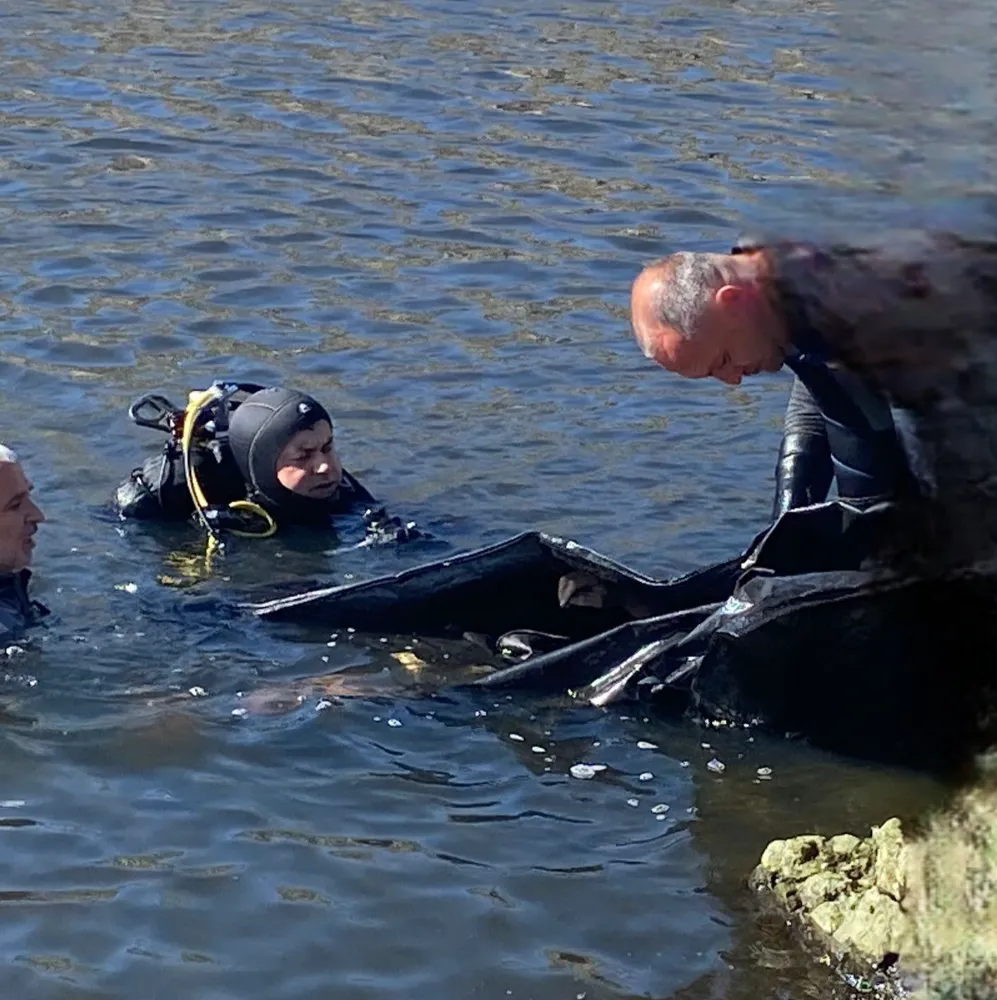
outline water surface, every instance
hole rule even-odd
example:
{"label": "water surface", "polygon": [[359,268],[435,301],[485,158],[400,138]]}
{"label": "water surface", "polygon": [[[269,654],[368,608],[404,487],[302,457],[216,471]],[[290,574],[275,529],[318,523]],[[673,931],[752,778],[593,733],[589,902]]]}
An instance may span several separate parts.
{"label": "water surface", "polygon": [[[910,16],[801,0],[659,4],[623,0],[474,4],[461,0],[321,4],[316,0],[29,3],[13,5],[0,22],[0,363],[5,399],[0,435],[23,452],[49,518],[36,558],[39,594],[57,614],[32,649],[9,660],[0,759],[0,949],[7,995],[28,998],[495,998],[828,997],[836,983],[755,913],[742,882],[768,839],[807,830],[861,832],[894,812],[906,817],[938,792],[923,779],[823,756],[791,743],[608,712],[406,690],[280,715],[237,715],[239,693],[341,667],[380,671],[391,658],[343,637],[322,642],[212,612],[204,600],[266,581],[358,578],[419,560],[415,551],[345,552],[285,538],[237,545],[212,577],[188,589],[162,585],[162,575],[189,582],[202,552],[195,531],[118,526],[104,509],[112,485],[161,443],[124,417],[134,396],[157,390],[178,401],[218,377],[297,384],[328,403],[346,465],[386,503],[457,550],[535,527],[571,537],[651,574],[672,574],[737,551],[765,522],[787,380],[780,374],[734,389],[672,378],[644,361],[627,331],[627,287],[642,263],[681,247],[724,247],[744,229],[903,220],[928,198],[953,199],[990,181],[993,112],[987,11],[958,7],[941,26],[912,0],[900,5]],[[569,776],[577,761],[609,765],[594,781]]]}

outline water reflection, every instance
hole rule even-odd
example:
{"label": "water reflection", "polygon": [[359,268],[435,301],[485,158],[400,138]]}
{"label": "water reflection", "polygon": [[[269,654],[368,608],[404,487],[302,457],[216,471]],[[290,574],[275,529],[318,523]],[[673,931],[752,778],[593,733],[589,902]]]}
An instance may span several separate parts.
{"label": "water reflection", "polygon": [[[829,4],[580,2],[479,6],[444,0],[362,3],[95,4],[21,5],[5,13],[0,101],[0,368],[6,405],[2,434],[24,454],[50,518],[37,550],[39,597],[57,613],[3,683],[0,825],[6,866],[0,932],[12,996],[319,996],[570,997],[826,995],[830,982],[754,916],[740,881],[767,838],[799,828],[856,829],[933,795],[910,777],[858,768],[787,745],[765,745],[612,714],[454,697],[423,686],[284,713],[233,715],[246,692],[336,670],[380,671],[378,657],[344,643],[334,648],[224,613],[222,601],[262,582],[354,578],[397,569],[418,554],[315,550],[280,539],[237,546],[216,575],[188,572],[203,550],[194,529],[134,530],[105,517],[110,489],[159,444],[125,420],[130,400],[152,390],[176,399],[221,377],[293,383],[330,405],[346,465],[398,514],[418,520],[454,548],[481,545],[532,527],[575,538],[652,574],[678,573],[740,549],[766,514],[786,383],[780,376],[734,390],[675,381],[648,369],[627,334],[626,288],[642,262],[679,246],[725,245],[739,228],[902,217],[910,187],[947,197],[988,178],[991,123],[983,8],[918,19],[864,9],[862,20]],[[571,777],[576,762],[606,764],[591,780]],[[705,769],[710,752],[728,763],[722,776]]]}

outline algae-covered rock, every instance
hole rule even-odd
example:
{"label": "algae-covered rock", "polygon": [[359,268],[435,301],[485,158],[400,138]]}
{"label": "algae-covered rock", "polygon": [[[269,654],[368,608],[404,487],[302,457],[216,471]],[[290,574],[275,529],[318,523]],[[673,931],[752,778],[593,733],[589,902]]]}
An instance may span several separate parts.
{"label": "algae-covered rock", "polygon": [[881,965],[887,956],[904,954],[910,939],[909,922],[896,899],[874,887],[866,890],[849,906],[842,922],[834,933],[833,938],[843,951],[851,956],[861,956],[872,960],[873,964]]}
{"label": "algae-covered rock", "polygon": [[817,943],[826,962],[833,955],[844,972],[886,984],[880,995],[903,996],[916,1000],[995,1000],[997,996],[997,766],[978,786],[961,791],[943,811],[929,817],[917,839],[906,840],[899,819],[889,819],[863,840],[848,833],[826,838],[807,836],[772,842],[752,875],[751,886],[770,900],[810,944]]}
{"label": "algae-covered rock", "polygon": [[904,898],[906,881],[904,868],[905,854],[905,846],[899,819],[893,818],[874,830],[871,838],[876,850],[874,865],[874,876],[876,886],[881,892],[899,902]]}
{"label": "algae-covered rock", "polygon": [[830,852],[836,856],[843,858],[849,856],[859,847],[862,842],[858,837],[851,834],[840,834],[828,839],[827,846]]}
{"label": "algae-covered rock", "polygon": [[900,820],[894,818],[871,830],[871,836],[863,840],[849,833],[826,838],[812,834],[769,843],[749,882],[756,891],[766,892],[808,938],[816,938],[821,948],[862,967],[886,967],[907,948],[910,940],[909,922],[902,906],[906,885],[905,869],[906,853]]}
{"label": "algae-covered rock", "polygon": [[829,870],[823,870],[809,877],[799,884],[796,890],[800,903],[806,910],[811,912],[824,902],[838,899],[849,887],[849,880],[836,872]]}
{"label": "algae-covered rock", "polygon": [[829,937],[835,933],[845,920],[845,906],[837,900],[830,900],[819,903],[810,913],[810,919],[814,927],[821,933]]}
{"label": "algae-covered rock", "polygon": [[807,835],[785,840],[777,840],[769,844],[762,856],[760,863],[764,870],[774,874],[782,881],[790,880],[799,881],[819,872],[822,866],[820,860],[824,838],[817,836]]}

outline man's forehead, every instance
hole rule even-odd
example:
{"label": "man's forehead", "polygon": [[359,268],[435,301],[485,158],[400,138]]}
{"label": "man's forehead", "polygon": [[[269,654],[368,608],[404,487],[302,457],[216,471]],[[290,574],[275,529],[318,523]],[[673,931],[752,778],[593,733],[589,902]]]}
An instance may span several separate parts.
{"label": "man's forehead", "polygon": [[650,265],[641,272],[633,282],[631,292],[631,311],[633,321],[641,325],[655,325],[658,321],[655,305],[656,301],[667,282],[659,265]]}

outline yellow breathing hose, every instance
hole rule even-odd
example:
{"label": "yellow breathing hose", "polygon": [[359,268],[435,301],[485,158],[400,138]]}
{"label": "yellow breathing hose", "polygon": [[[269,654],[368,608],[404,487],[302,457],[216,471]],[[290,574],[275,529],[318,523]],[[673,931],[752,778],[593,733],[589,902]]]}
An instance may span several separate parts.
{"label": "yellow breathing hose", "polygon": [[[208,565],[215,551],[224,551],[224,544],[218,527],[212,523],[206,513],[210,505],[197,478],[191,459],[191,446],[197,419],[205,409],[213,403],[225,399],[226,393],[220,385],[214,385],[205,391],[190,391],[185,411],[181,447],[186,481],[199,520],[207,533],[208,537],[205,559]],[[272,536],[277,530],[277,523],[268,511],[253,501],[246,499],[230,502],[226,507],[231,510],[249,512],[261,518],[267,527],[260,532],[228,529],[235,537],[264,538]]]}

